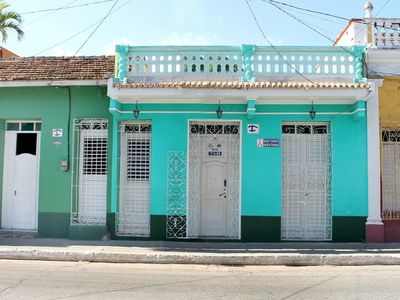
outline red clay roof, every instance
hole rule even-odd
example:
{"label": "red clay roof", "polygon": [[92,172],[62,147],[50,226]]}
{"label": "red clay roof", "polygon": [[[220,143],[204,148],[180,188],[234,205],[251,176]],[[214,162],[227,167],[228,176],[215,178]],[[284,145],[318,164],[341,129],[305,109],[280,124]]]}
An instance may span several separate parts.
{"label": "red clay roof", "polygon": [[0,60],[0,81],[26,81],[65,80],[102,80],[110,78],[114,71],[114,56],[78,56],[76,57],[21,57],[10,59]]}

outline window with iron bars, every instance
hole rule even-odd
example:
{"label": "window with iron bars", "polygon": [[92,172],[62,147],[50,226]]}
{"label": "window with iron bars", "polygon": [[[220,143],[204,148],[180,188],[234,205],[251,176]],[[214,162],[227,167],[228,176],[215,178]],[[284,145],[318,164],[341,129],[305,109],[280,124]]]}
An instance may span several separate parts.
{"label": "window with iron bars", "polygon": [[381,137],[382,145],[381,162],[382,160],[382,219],[387,220],[400,220],[400,128],[383,128]]}

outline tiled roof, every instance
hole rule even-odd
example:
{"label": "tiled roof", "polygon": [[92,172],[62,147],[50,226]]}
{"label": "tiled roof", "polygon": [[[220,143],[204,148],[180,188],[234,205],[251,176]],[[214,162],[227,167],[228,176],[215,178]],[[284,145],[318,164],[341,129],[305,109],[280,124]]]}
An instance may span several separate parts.
{"label": "tiled roof", "polygon": [[57,80],[101,80],[110,78],[114,71],[114,56],[79,56],[77,57],[22,57],[10,59],[0,60],[0,81],[34,81]]}
{"label": "tiled roof", "polygon": [[280,88],[297,89],[308,89],[329,88],[338,89],[347,88],[347,89],[368,88],[371,86],[367,83],[349,83],[327,82],[317,82],[313,83],[305,82],[270,82],[266,81],[256,82],[224,81],[180,81],[178,82],[170,82],[148,83],[137,83],[119,84],[115,84],[114,87],[119,89],[124,88],[136,89],[151,88],[195,88],[199,89],[203,88],[224,89],[257,89],[261,88],[272,89]]}

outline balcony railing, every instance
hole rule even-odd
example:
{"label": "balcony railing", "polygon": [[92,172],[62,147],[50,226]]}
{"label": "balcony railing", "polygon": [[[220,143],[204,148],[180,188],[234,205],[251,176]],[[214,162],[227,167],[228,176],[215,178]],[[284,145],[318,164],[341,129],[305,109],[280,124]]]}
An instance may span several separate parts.
{"label": "balcony railing", "polygon": [[400,48],[400,19],[380,18],[372,18],[366,20],[373,26],[373,32],[372,36],[373,40],[372,44],[379,48]]}
{"label": "balcony railing", "polygon": [[365,47],[356,47],[346,48],[338,47],[260,47],[253,45],[244,45],[240,47],[197,46],[171,47],[142,47],[116,46],[116,58],[115,83],[154,82],[197,80],[240,81],[244,82],[261,81],[304,81],[308,79],[315,81],[365,82],[362,60]]}

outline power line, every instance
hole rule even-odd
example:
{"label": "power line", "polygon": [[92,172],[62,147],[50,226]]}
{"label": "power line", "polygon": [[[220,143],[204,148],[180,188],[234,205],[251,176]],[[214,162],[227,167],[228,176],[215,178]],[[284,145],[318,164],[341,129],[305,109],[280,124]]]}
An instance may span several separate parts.
{"label": "power line", "polygon": [[376,15],[376,18],[380,13],[387,5],[391,0],[387,0],[383,6],[381,8]]}
{"label": "power line", "polygon": [[[291,5],[283,2],[272,0],[260,0],[266,3],[271,4],[280,5],[292,8],[297,10],[304,11],[312,13],[326,16],[330,17],[347,21],[352,21],[356,23],[367,25],[371,25],[372,24],[361,20],[353,19],[348,18],[332,14],[314,10],[304,8],[297,6]],[[388,29],[390,29],[394,31],[400,31],[400,29],[391,27],[392,26],[387,26],[374,23],[373,26]]]}
{"label": "power line", "polygon": [[259,30],[264,38],[267,42],[274,50],[280,57],[285,63],[287,65],[297,74],[307,81],[311,83],[315,83],[314,82],[298,71],[295,67],[288,63],[281,53],[273,44],[268,38],[262,28],[251,6],[249,2],[249,0],[245,0],[246,3],[248,7]]}
{"label": "power line", "polygon": [[107,13],[96,27],[87,38],[75,53],[73,56],[76,56],[77,54],[84,46],[97,30],[104,22],[111,13],[114,7],[115,7],[119,0],[116,0]]}
{"label": "power line", "polygon": [[[78,32],[67,38],[41,51],[33,55],[36,56],[54,48],[74,38],[84,32],[88,30],[94,26],[98,23],[102,21],[103,18],[100,18],[95,22]],[[132,2],[134,0],[127,0],[127,1],[119,6],[113,11],[112,11],[110,15],[112,15],[118,11],[118,10]]]}
{"label": "power line", "polygon": [[[272,2],[277,2],[272,0],[268,2],[285,14],[289,16],[299,22],[313,31],[327,39],[332,42],[335,43],[335,41],[326,35],[322,33],[316,29],[299,18],[289,13],[285,10]],[[376,74],[380,74],[396,76],[400,76],[400,74],[391,73],[379,72],[373,70],[368,67],[366,63],[365,64],[366,70],[368,73],[371,72]],[[340,45],[337,46],[339,47],[351,55],[355,58],[357,59],[359,58],[350,51],[344,47]]]}
{"label": "power line", "polygon": [[351,19],[343,17],[331,14],[309,9],[304,8],[288,4],[283,2],[272,0],[261,0],[267,3],[274,4],[280,4],[280,5],[289,7],[295,9],[309,12],[322,15],[328,16],[330,17],[344,20],[348,21]]}
{"label": "power line", "polygon": [[56,8],[43,9],[34,11],[30,11],[21,13],[21,15],[32,14],[47,12],[52,12],[62,10],[75,8],[93,5],[98,4],[100,4],[113,1],[114,0],[102,0],[104,1],[100,1],[90,2],[82,4],[70,6],[65,6],[75,2],[77,1],[73,1],[69,3],[64,6]]}
{"label": "power line", "polygon": [[[25,25],[28,26],[37,22],[41,20],[54,13],[55,12],[50,12],[46,14],[34,20],[29,23]],[[78,1],[79,0],[74,0],[72,1],[71,1],[64,5],[59,8],[59,9],[63,9],[65,7]]]}

